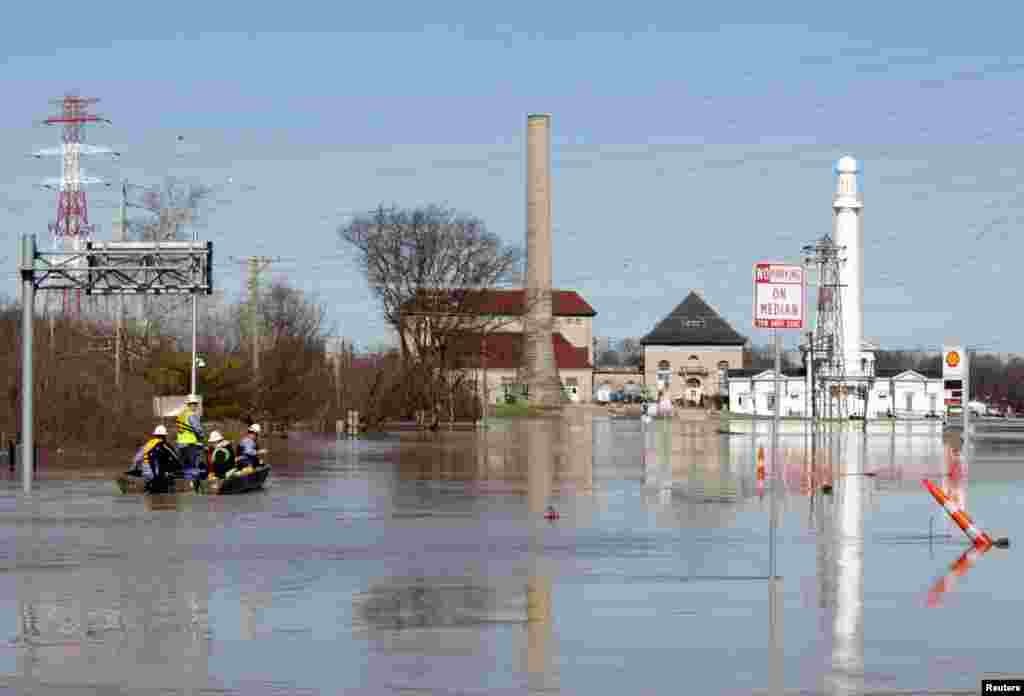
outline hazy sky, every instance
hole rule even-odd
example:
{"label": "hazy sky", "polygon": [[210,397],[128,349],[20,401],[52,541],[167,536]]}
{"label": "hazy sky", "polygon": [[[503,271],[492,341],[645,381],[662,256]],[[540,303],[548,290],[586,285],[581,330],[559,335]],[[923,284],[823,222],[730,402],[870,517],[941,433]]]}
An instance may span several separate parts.
{"label": "hazy sky", "polygon": [[[345,213],[387,203],[443,202],[478,216],[509,242],[522,243],[525,229],[524,118],[532,110],[553,113],[554,272],[557,286],[576,289],[597,309],[596,335],[641,336],[695,288],[741,332],[763,343],[768,334],[751,328],[751,264],[762,259],[798,259],[801,246],[830,231],[834,160],[847,153],[863,162],[866,334],[888,347],[936,347],[949,335],[999,352],[1024,350],[1024,326],[1007,314],[1021,289],[1012,266],[1023,250],[1016,233],[1024,216],[1019,160],[1024,156],[1023,51],[1017,48],[1023,10],[1008,4],[1001,14],[907,3],[764,3],[733,10],[715,4],[619,3],[614,12],[589,4],[490,3],[236,4],[184,1],[165,6],[19,4],[0,26],[0,79],[6,91],[0,124],[0,221],[7,267],[0,290],[15,295],[16,237],[36,231],[41,246],[51,245],[45,225],[55,217],[54,194],[32,188],[41,179],[60,175],[59,161],[26,159],[25,152],[59,144],[59,130],[35,125],[54,109],[46,101],[70,89],[103,98],[98,108],[114,125],[89,131],[88,141],[122,150],[122,163],[86,162],[87,173],[152,185],[168,172],[218,185],[232,179],[199,235],[215,240],[218,285],[234,295],[242,289],[242,267],[231,259],[257,253],[286,258],[272,269],[326,301],[335,330],[366,346],[385,334],[365,284],[351,269],[335,232]],[[116,193],[90,189],[91,219],[109,238]]]}

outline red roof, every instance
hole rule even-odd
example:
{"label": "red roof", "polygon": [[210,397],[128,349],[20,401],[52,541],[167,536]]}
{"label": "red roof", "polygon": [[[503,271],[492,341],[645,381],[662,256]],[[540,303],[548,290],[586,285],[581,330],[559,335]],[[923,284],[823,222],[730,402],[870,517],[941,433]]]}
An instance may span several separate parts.
{"label": "red roof", "polygon": [[[453,304],[462,304],[464,310],[468,311],[471,303],[474,313],[486,315],[522,315],[525,304],[525,289],[500,290],[492,289],[479,291],[467,296],[461,296],[461,302],[453,299]],[[552,316],[595,316],[596,312],[575,290],[552,290]]]}
{"label": "red roof", "polygon": [[[454,341],[451,349],[454,354],[453,359],[464,367],[484,367],[499,369],[516,369],[522,367],[522,354],[523,334],[518,332],[497,332],[488,334],[484,337],[478,334],[464,334]],[[557,369],[593,369],[588,359],[588,350],[584,347],[576,347],[567,341],[561,333],[553,333],[552,339]],[[481,359],[481,346],[486,345],[486,361]]]}

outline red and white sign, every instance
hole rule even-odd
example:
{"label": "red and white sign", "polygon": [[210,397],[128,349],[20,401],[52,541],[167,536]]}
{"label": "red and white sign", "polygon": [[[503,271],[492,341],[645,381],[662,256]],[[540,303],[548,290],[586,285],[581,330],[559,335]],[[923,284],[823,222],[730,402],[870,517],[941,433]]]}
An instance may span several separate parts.
{"label": "red and white sign", "polygon": [[804,320],[804,307],[805,285],[804,270],[802,266],[761,262],[754,265],[754,327],[762,328],[802,329]]}

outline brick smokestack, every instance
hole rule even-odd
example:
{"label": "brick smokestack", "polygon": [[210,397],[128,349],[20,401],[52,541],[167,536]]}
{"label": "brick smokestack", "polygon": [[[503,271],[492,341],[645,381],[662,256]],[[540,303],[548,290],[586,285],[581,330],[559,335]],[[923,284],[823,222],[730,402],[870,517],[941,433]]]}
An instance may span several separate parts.
{"label": "brick smokestack", "polygon": [[527,248],[526,271],[526,312],[524,318],[524,344],[521,381],[528,386],[530,403],[540,406],[557,406],[561,404],[561,387],[552,342],[552,257],[551,212],[550,114],[529,114],[527,124]]}

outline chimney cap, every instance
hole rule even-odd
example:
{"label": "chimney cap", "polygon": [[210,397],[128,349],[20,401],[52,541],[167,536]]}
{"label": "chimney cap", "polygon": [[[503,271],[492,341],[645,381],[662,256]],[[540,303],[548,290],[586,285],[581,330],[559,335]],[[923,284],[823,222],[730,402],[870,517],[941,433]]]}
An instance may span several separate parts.
{"label": "chimney cap", "polygon": [[844,156],[837,161],[836,168],[837,173],[842,174],[854,174],[859,172],[859,164],[856,159],[850,156]]}

